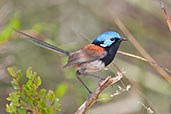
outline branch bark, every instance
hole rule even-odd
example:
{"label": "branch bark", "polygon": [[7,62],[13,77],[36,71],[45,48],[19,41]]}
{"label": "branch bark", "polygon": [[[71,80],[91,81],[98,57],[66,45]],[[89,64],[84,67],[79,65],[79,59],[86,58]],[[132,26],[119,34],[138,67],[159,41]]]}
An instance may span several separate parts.
{"label": "branch bark", "polygon": [[85,114],[88,109],[95,103],[96,103],[96,102],[98,99],[99,94],[106,88],[117,82],[123,77],[121,73],[117,73],[117,76],[112,78],[113,77],[109,76],[103,81],[99,82],[98,86],[97,86],[93,92],[94,93],[89,94],[87,98],[83,104],[79,107],[75,114]]}

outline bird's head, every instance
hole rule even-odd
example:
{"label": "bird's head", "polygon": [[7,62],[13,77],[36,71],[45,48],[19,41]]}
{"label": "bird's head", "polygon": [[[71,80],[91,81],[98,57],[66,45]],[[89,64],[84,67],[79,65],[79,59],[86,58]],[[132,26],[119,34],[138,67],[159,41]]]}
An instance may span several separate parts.
{"label": "bird's head", "polygon": [[93,44],[98,45],[105,48],[105,47],[109,47],[113,44],[117,42],[126,41],[129,39],[121,37],[118,33],[111,31],[107,31],[109,32],[105,32],[98,36],[92,43]]}

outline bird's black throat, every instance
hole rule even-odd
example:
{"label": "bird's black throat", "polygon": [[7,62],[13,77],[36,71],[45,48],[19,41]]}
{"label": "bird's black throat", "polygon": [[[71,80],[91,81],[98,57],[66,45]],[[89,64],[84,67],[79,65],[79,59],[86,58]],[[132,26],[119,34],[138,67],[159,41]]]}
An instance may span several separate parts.
{"label": "bird's black throat", "polygon": [[111,45],[112,46],[106,47],[105,48],[106,52],[107,50],[107,54],[104,58],[100,59],[105,63],[105,66],[109,65],[113,60],[115,56],[120,45],[121,41],[116,41],[116,42]]}

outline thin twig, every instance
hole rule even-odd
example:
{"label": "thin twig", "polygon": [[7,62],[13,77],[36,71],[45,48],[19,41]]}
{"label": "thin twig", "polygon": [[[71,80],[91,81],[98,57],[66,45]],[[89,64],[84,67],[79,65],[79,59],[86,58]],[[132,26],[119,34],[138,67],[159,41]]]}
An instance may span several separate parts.
{"label": "thin twig", "polygon": [[20,89],[22,92],[22,87],[19,81],[15,76],[14,78],[17,82]]}
{"label": "thin twig", "polygon": [[143,109],[143,110],[142,114],[144,114],[144,112],[146,109],[148,113],[153,114],[155,112],[149,107],[148,107],[143,103],[139,101],[137,103],[141,105],[142,105]]}
{"label": "thin twig", "polygon": [[122,78],[122,74],[121,73],[119,74],[116,75],[118,76],[111,78],[111,76],[108,76],[104,81],[100,82],[93,92],[94,93],[92,93],[88,96],[86,100],[78,109],[75,114],[85,114],[88,109],[95,103],[96,103],[96,102],[98,99],[99,94],[106,88],[117,82]]}
{"label": "thin twig", "polygon": [[[23,92],[22,86],[21,85],[19,81],[19,79],[18,81],[16,77],[13,78],[17,81],[17,82],[21,92]],[[35,106],[34,106],[32,102],[28,103],[35,109],[33,110],[28,109],[30,110],[28,111],[37,112],[37,110]],[[24,99],[26,99],[26,97],[20,96],[21,97]],[[26,105],[25,107],[27,107]],[[34,112],[33,114],[35,114]],[[41,112],[40,114],[42,114]],[[37,91],[38,91],[38,90],[37,89]]]}
{"label": "thin twig", "polygon": [[[123,81],[123,77],[119,82],[121,83],[125,90],[126,86]],[[109,66],[109,68],[112,72],[112,73],[116,72],[111,68]]]}
{"label": "thin twig", "polygon": [[165,16],[168,27],[171,33],[171,23],[168,15],[164,6],[164,4],[162,0],[160,0],[160,4]]}
{"label": "thin twig", "polygon": [[160,76],[163,76],[170,84],[171,82],[171,76],[166,72],[157,64],[152,64],[151,62],[156,63],[157,63],[144,49],[137,41],[134,37],[128,30],[125,26],[121,21],[120,19],[115,19],[115,22],[117,25],[121,30],[127,37],[129,40],[140,53],[149,61],[152,61],[150,62],[149,62],[156,70],[157,71],[162,75]]}
{"label": "thin twig", "polygon": [[132,88],[134,88],[140,96],[144,99],[145,99],[148,104],[156,113],[156,114],[160,114],[158,110],[154,107],[150,100],[143,94],[136,83],[129,79],[127,77],[125,74],[124,75],[120,69],[116,64],[112,63],[120,73],[122,73],[122,74],[124,77],[125,78],[126,78],[128,82],[132,85]]}
{"label": "thin twig", "polygon": [[117,51],[117,53],[131,57],[141,60],[146,62],[150,62],[152,64],[156,64],[160,66],[161,68],[170,73],[171,73],[171,70],[167,69],[169,68],[164,67],[159,64],[149,61],[147,59],[133,54],[122,51]]}
{"label": "thin twig", "polygon": [[86,35],[77,30],[73,29],[72,30],[77,34],[78,34],[83,38],[90,43],[91,42],[92,42]]}

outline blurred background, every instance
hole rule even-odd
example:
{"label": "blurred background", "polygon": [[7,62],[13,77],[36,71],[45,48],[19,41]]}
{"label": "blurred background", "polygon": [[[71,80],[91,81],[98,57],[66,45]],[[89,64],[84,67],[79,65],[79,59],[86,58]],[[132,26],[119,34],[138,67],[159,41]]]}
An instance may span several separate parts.
{"label": "blurred background", "polygon": [[[22,39],[18,38],[17,34],[13,33],[11,26],[40,39],[69,51],[74,51],[89,43],[81,34],[86,35],[91,41],[104,31],[108,31],[110,30],[118,32],[121,36],[126,37],[115,23],[114,19],[119,17],[128,29],[148,53],[162,66],[171,69],[171,34],[169,31],[159,0],[0,0],[0,114],[6,114],[5,107],[8,102],[6,99],[10,92],[14,91],[10,84],[11,78],[7,71],[7,67],[11,67],[16,70],[21,69],[24,74],[28,66],[32,66],[33,71],[37,72],[41,76],[42,82],[41,88],[51,89],[51,90],[55,91],[56,95],[60,100],[61,108],[61,114],[73,114],[85,99],[88,93],[81,84],[75,77],[75,71],[71,68],[62,68],[66,63],[67,58],[62,56],[61,55],[34,45]],[[148,99],[151,102],[152,106],[162,114],[171,114],[171,87],[167,80],[166,80],[148,63],[121,54],[117,54],[114,62],[118,67],[126,72],[126,77],[137,84],[140,90]],[[108,88],[101,94],[99,98],[104,100],[99,101],[89,110],[88,114],[146,114],[150,112],[146,108],[152,109],[151,105],[134,89],[132,88],[128,91],[120,91],[118,95],[111,97],[113,95],[119,90],[118,86],[124,89],[124,86],[119,82]],[[142,56],[129,41],[121,44],[119,50],[137,55]],[[104,70],[97,73],[96,74],[107,76],[114,76],[118,71],[112,63],[108,68],[108,70]],[[88,77],[83,77],[83,79],[92,91],[97,85],[99,80]],[[165,7],[168,13],[169,17],[171,17],[171,0],[164,0]],[[124,77],[123,81],[125,86],[132,85]],[[25,82],[24,77],[21,83]]]}

